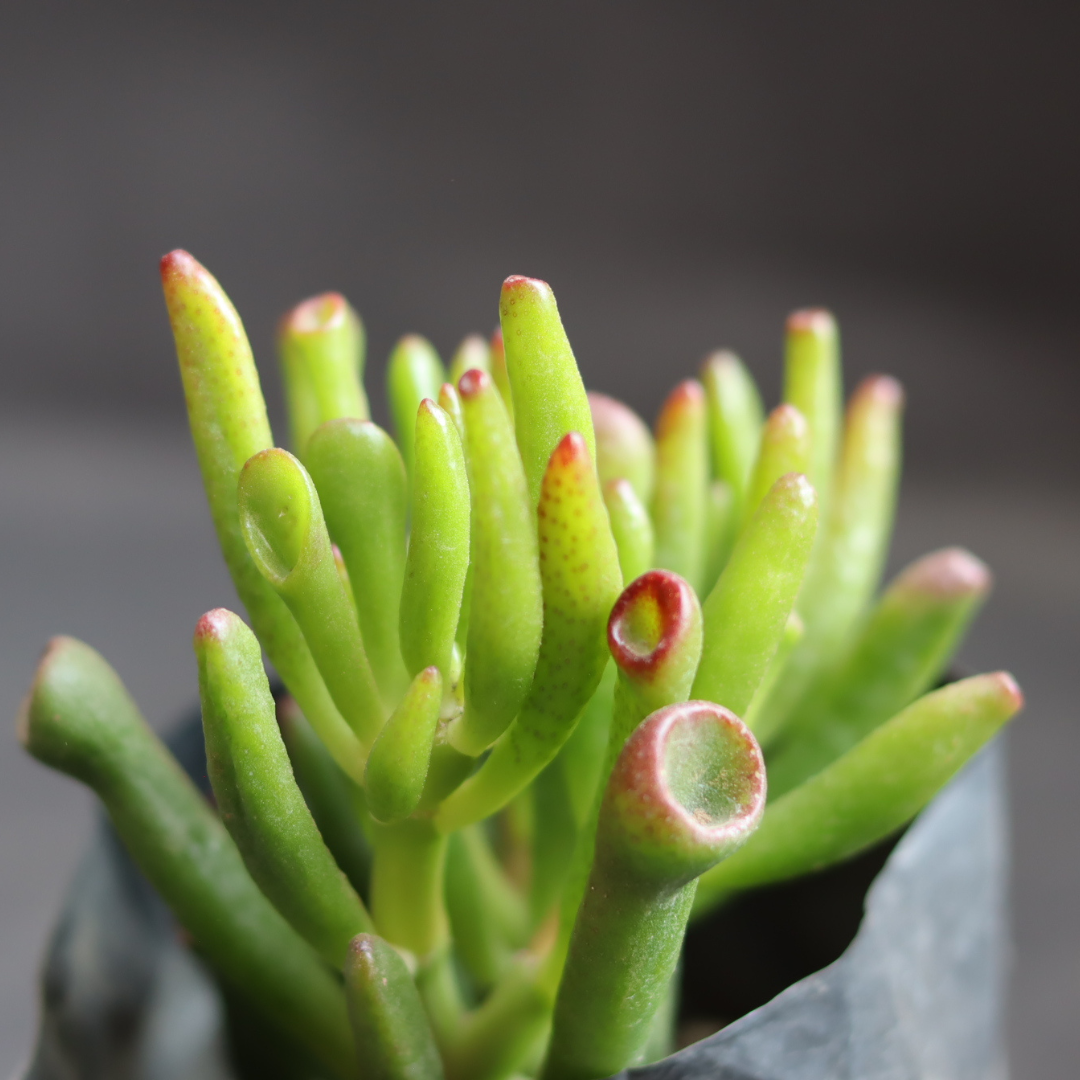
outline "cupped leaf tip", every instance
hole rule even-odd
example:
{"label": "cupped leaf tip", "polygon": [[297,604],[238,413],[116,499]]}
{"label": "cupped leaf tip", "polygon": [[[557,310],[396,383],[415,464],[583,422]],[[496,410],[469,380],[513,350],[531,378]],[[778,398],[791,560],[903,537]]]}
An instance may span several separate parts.
{"label": "cupped leaf tip", "polygon": [[634,580],[621,594],[612,611],[608,625],[608,642],[613,658],[623,671],[636,680],[649,680],[656,677],[665,667],[673,652],[695,634],[700,638],[701,628],[701,610],[695,594],[687,582],[676,574],[665,570],[651,570]]}

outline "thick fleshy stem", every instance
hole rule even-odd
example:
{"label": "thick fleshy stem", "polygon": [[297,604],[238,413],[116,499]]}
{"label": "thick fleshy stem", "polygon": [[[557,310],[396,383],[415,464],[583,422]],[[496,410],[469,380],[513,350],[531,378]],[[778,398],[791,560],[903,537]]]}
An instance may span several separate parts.
{"label": "thick fleshy stem", "polygon": [[499,393],[490,376],[479,370],[468,370],[460,379],[459,388],[464,415],[471,509],[470,616],[467,636],[463,715],[450,726],[450,743],[463,752],[477,756],[494,742],[517,715],[531,685],[539,651],[543,619],[542,586],[534,515],[530,506],[525,476],[514,440],[514,432]]}
{"label": "thick fleshy stem", "polygon": [[442,673],[444,696],[449,694],[456,682],[455,635],[460,615],[470,549],[470,495],[464,453],[458,432],[449,416],[430,399],[423,400],[416,415],[414,462],[411,490],[411,530],[400,609],[401,651],[408,670],[414,676],[425,667],[436,666]]}
{"label": "thick fleshy stem", "polygon": [[447,380],[443,364],[430,342],[418,335],[410,334],[400,339],[392,353],[387,368],[387,392],[399,448],[412,481],[417,411],[424,398],[437,399],[440,387]]}
{"label": "thick fleshy stem", "polygon": [[738,715],[747,711],[784,635],[785,626],[799,592],[812,553],[817,525],[817,505],[814,490],[802,474],[789,474],[780,478],[763,500],[743,532],[722,575],[703,606],[704,640],[701,659],[692,691],[693,696],[721,703]]}
{"label": "thick fleshy stem", "polygon": [[816,684],[833,674],[833,669],[850,643],[851,634],[864,615],[878,583],[891,536],[899,478],[903,393],[897,381],[883,375],[866,378],[853,395],[847,412],[842,453],[828,519],[822,518],[822,535],[797,606],[807,628],[764,711],[770,723],[781,728],[805,696],[816,692]]}
{"label": "thick fleshy stem", "polygon": [[238,487],[239,516],[244,539],[255,565],[286,604],[299,625],[338,708],[365,746],[369,748],[385,718],[385,711],[365,651],[358,624],[356,610],[336,567],[332,548],[315,485],[299,460],[286,451],[274,448],[255,454],[242,469]]}
{"label": "thick fleshy stem", "polygon": [[967,678],[921,697],[812,778],[770,804],[759,832],[736,858],[702,877],[694,913],[705,912],[734,892],[818,870],[854,855],[894,832],[917,814],[981,747],[1023,706],[1022,694],[1010,674],[1000,672]]}
{"label": "thick fleshy stem", "polygon": [[654,565],[655,537],[652,522],[645,504],[641,501],[629,480],[620,477],[607,481],[603,488],[604,500],[609,516],[612,533],[617,547],[623,580],[630,581],[644,573]]}
{"label": "thick fleshy stem", "polygon": [[216,280],[188,253],[177,249],[161,259],[161,277],[183,382],[190,427],[218,540],[236,590],[273,665],[341,767],[351,775],[360,776],[365,750],[336,707],[301,632],[289,610],[256,567],[246,547],[239,524],[236,486],[241,468],[253,454],[274,445],[252,353],[238,314]]}
{"label": "thick fleshy stem", "polygon": [[605,488],[614,481],[621,478],[629,482],[640,502],[648,507],[652,499],[656,476],[656,451],[652,435],[644,421],[631,409],[619,401],[606,395],[590,391],[587,395],[594,427],[597,447],[597,467],[601,482]]}
{"label": "thick fleshy stem", "polygon": [[361,934],[352,941],[344,971],[345,992],[356,1045],[357,1058],[365,1080],[442,1080],[443,1070],[437,1047],[420,997],[406,964],[396,950],[375,934]]}
{"label": "thick fleshy stem", "polygon": [[597,687],[607,662],[606,627],[608,615],[622,585],[617,553],[600,492],[596,473],[584,437],[572,431],[556,446],[545,475],[538,516],[545,622],[533,685],[519,715],[497,742],[482,767],[445,801],[435,817],[441,831],[451,831],[491,815],[514,797],[553,759],[574,729],[575,722]]}
{"label": "thick fleshy stem", "polygon": [[704,390],[695,380],[687,380],[676,387],[667,398],[656,424],[656,483],[652,501],[652,516],[655,532],[655,564],[683,576],[695,589],[700,589],[705,571],[705,550],[709,476],[707,416]]}
{"label": "thick fleshy stem", "polygon": [[608,783],[599,820],[593,869],[575,925],[565,970],[556,1001],[550,1047],[542,1073],[543,1080],[590,1080],[611,1075],[643,1059],[653,1019],[675,971],[698,876],[744,844],[761,820],[765,802],[765,767],[757,742],[738,718],[714,703],[692,701],[669,706],[649,716],[627,741]]}
{"label": "thick fleshy stem", "polygon": [[297,456],[306,461],[307,442],[314,430],[326,421],[344,417],[367,421],[370,413],[362,382],[365,340],[363,325],[358,315],[341,294],[330,292],[313,297],[296,306],[280,321],[278,341],[286,392],[293,449]]}
{"label": "thick fleshy stem", "polygon": [[19,714],[18,731],[22,743],[36,759],[87,784],[99,797],[130,854],[220,975],[343,1080],[358,1076],[343,994],[333,975],[313,949],[293,930],[253,881],[224,825],[147,724],[111,667],[90,647],[69,637],[52,639]]}
{"label": "thick fleshy stem", "polygon": [[596,459],[595,440],[586,392],[572,350],[561,321],[553,292],[547,282],[520,276],[510,276],[503,284],[500,300],[500,314],[506,362],[513,397],[515,433],[529,488],[530,506],[540,503],[542,485],[549,461],[559,444],[569,432],[577,432],[584,441],[591,463]]}
{"label": "thick fleshy stem", "polygon": [[991,573],[981,561],[962,549],[950,548],[923,557],[900,574],[882,597],[847,661],[816,697],[805,702],[791,721],[770,760],[770,781],[774,795],[781,795],[834,760],[924,692],[943,673],[968,626],[985,599],[991,585]]}
{"label": "thick fleshy stem", "polygon": [[401,656],[398,631],[399,605],[404,576],[407,499],[407,478],[401,456],[391,437],[374,423],[341,418],[321,425],[308,440],[305,464],[316,487],[330,535],[340,550],[347,568],[364,647],[384,703],[396,702],[410,682]]}
{"label": "thick fleshy stem", "polygon": [[219,811],[253,878],[283,916],[334,968],[343,965],[349,942],[356,934],[373,929],[365,907],[329,852],[299,789],[280,733],[258,641],[240,617],[224,609],[216,609],[201,617],[193,639],[198,665],[208,772]]}
{"label": "thick fleshy stem", "polygon": [[731,493],[735,518],[739,517],[759,450],[764,416],[760,394],[749,372],[737,356],[727,350],[714,353],[702,364],[701,381],[705,390],[708,407],[710,443],[714,476],[728,485]]}
{"label": "thick fleshy stem", "polygon": [[409,817],[419,804],[427,777],[442,704],[442,679],[438,669],[432,666],[419,671],[404,697],[375,740],[368,758],[365,773],[365,787],[368,809],[377,821],[387,824]]}
{"label": "thick fleshy stem", "polygon": [[791,404],[780,405],[770,413],[762,429],[760,449],[742,505],[742,528],[745,530],[762,501],[779,478],[790,473],[807,475],[811,454],[810,429],[803,415]]}

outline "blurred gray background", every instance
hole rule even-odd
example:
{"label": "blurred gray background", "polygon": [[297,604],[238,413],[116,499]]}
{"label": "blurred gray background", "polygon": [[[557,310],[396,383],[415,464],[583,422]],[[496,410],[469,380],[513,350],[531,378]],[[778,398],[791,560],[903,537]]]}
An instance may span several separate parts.
{"label": "blurred gray background", "polygon": [[1029,1080],[1080,1075],[1080,791],[1079,787],[1080,487],[1077,483],[1080,289],[1080,6],[1064,3],[653,2],[286,2],[62,3],[6,3],[0,37],[0,645],[0,969],[0,1078],[16,1068],[32,1038],[37,960],[92,819],[92,801],[74,785],[25,759],[9,727],[44,640],[60,631],[86,638],[112,660],[155,725],[167,725],[196,693],[189,635],[200,612],[234,600],[216,552],[188,439],[155,262],[168,248],[186,246],[218,276],[247,321],[277,422],[281,417],[271,338],[276,317],[299,298],[331,287],[347,293],[369,326],[369,394],[382,410],[382,364],[397,335],[416,329],[447,353],[466,332],[493,327],[500,279],[520,272],[551,280],[588,384],[623,397],[652,419],[666,390],[720,344],[740,350],[775,399],[783,315],[796,305],[827,304],[841,319],[848,383],[879,369],[899,375],[909,393],[907,468],[893,565],[950,542],[966,544],[995,567],[999,586],[964,653],[969,668],[1010,667],[1028,692],[1029,707],[1011,737],[1016,964],[1009,1026],[1015,1076]]}

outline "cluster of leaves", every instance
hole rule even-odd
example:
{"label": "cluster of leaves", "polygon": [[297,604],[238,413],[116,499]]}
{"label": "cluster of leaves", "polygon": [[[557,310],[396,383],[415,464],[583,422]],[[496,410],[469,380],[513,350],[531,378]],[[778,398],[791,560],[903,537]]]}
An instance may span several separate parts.
{"label": "cluster of leaves", "polygon": [[[867,378],[843,411],[836,325],[826,311],[797,312],[787,323],[784,402],[766,417],[751,377],[735,355],[718,353],[668,397],[653,433],[625,404],[585,391],[548,285],[528,278],[506,279],[495,339],[466,338],[448,370],[424,338],[404,337],[389,360],[388,387],[397,441],[370,420],[362,382],[362,322],[336,293],[307,300],[286,317],[279,332],[294,454],[274,446],[251,352],[239,318],[217,282],[186,252],[172,252],[161,265],[195,445],[221,547],[253,629],[225,608],[203,615],[195,634],[208,768],[217,806],[212,810],[145,724],[114,672],[88,645],[63,637],[50,644],[19,722],[32,754],[92,786],[129,849],[219,975],[308,1052],[324,1075],[402,1080],[501,1080],[512,1075],[591,1080],[670,1050],[674,975],[687,921],[740,891],[821,868],[866,848],[906,823],[1020,706],[1019,690],[1004,672],[932,689],[990,585],[986,568],[957,548],[923,557],[876,596],[892,524],[899,467],[901,389],[888,377]],[[289,691],[275,702],[262,661],[264,649]]]}

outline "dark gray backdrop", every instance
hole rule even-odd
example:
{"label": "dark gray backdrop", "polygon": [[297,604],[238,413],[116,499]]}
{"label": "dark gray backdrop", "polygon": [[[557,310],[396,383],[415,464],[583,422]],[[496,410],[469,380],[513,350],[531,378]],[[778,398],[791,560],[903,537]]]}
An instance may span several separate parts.
{"label": "dark gray backdrop", "polygon": [[[652,419],[666,390],[715,345],[735,346],[775,396],[782,316],[797,305],[828,303],[841,317],[848,375],[888,369],[906,382],[910,401],[904,517],[894,562],[948,542],[965,542],[996,565],[1000,590],[967,654],[973,666],[1013,666],[1033,702],[1014,743],[1019,961],[1012,1028],[1019,1077],[1080,1073],[1080,940],[1073,915],[1080,900],[1076,716],[1080,526],[1076,481],[1080,263],[1080,8],[1073,4],[788,2],[338,2],[12,3],[4,6],[0,47],[0,529],[6,554],[0,575],[0,699],[10,716],[47,633],[72,629],[106,650],[159,724],[191,695],[193,684],[187,638],[200,609],[232,600],[216,561],[184,436],[180,392],[155,273],[158,255],[184,245],[218,275],[248,323],[275,413],[280,407],[271,345],[275,318],[297,299],[328,287],[343,290],[363,313],[371,339],[369,391],[381,411],[381,366],[397,334],[417,329],[447,352],[465,332],[494,326],[499,281],[517,271],[552,281],[588,383],[624,397]],[[28,1037],[32,963],[82,837],[88,801],[22,759],[8,739],[0,759],[0,1076],[17,1062]]]}

